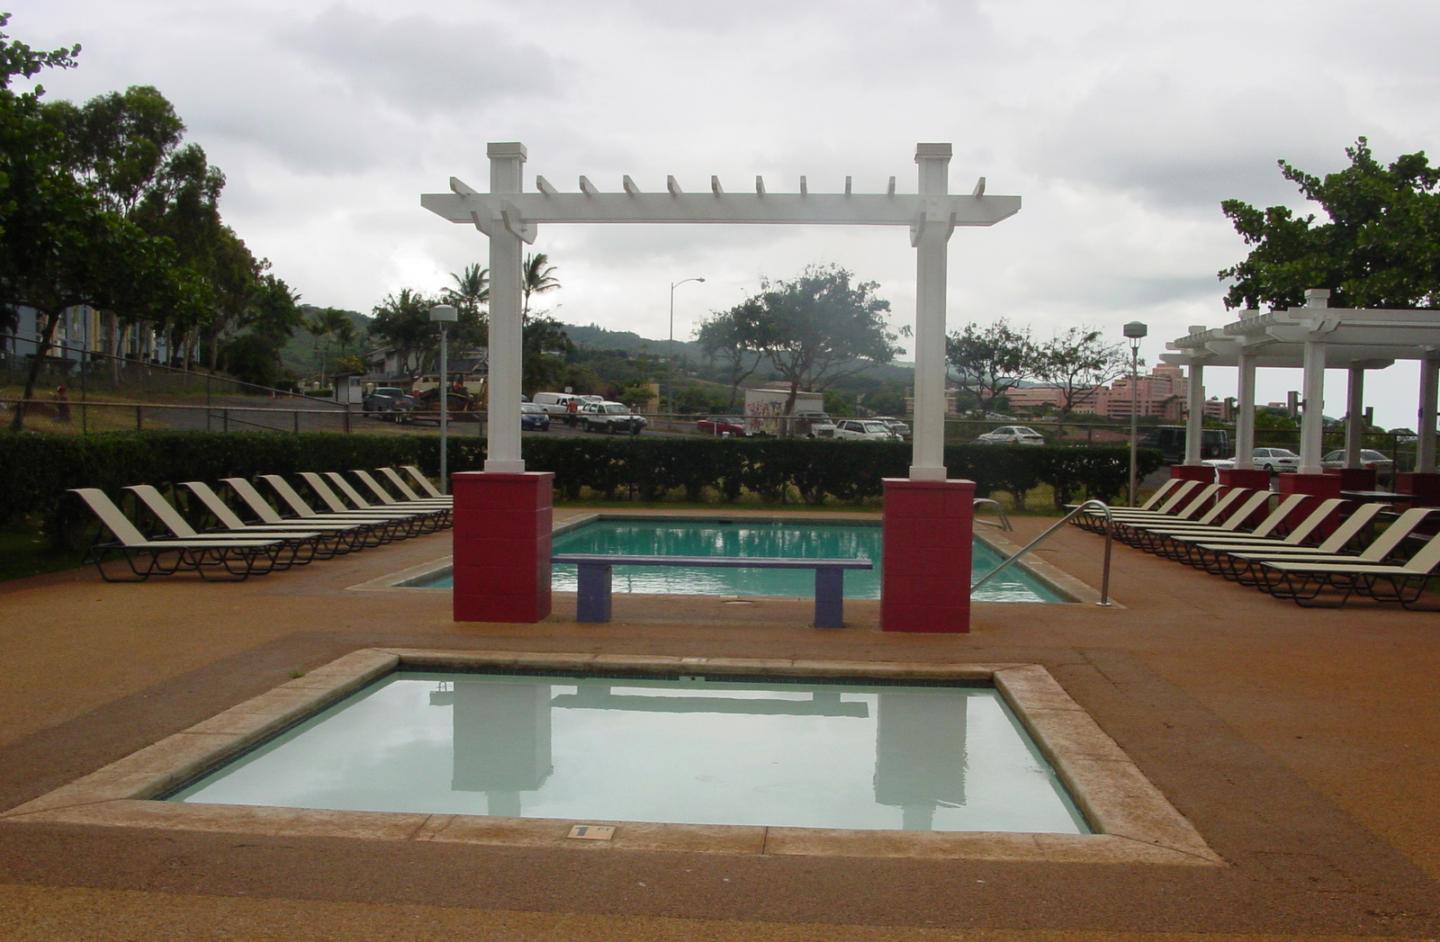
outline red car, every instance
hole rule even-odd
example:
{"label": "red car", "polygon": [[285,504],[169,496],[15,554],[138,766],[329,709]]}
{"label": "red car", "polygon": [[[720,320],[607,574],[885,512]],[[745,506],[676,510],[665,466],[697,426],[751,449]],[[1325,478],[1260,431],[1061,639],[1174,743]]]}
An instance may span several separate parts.
{"label": "red car", "polygon": [[720,437],[742,436],[746,435],[745,423],[743,418],[735,416],[710,416],[697,422],[697,428],[700,433]]}

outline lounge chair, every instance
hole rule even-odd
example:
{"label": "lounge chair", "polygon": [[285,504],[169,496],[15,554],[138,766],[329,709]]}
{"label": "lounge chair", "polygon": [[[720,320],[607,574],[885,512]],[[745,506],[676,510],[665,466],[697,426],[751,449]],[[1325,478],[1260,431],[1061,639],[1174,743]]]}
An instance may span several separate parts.
{"label": "lounge chair", "polygon": [[[376,480],[364,470],[352,470],[351,472],[368,490],[372,491],[380,509],[411,510],[436,514],[441,526],[450,526],[452,505],[450,501],[430,498],[418,498],[414,500],[399,500],[384,490]],[[344,476],[335,472],[327,472],[325,476],[353,503],[366,500],[363,494],[359,493]]]}
{"label": "lounge chair", "polygon": [[1365,532],[1387,506],[1373,503],[1360,504],[1317,545],[1308,545],[1303,542],[1325,525],[1346,501],[1333,497],[1323,502],[1282,541],[1259,544],[1245,541],[1200,543],[1206,550],[1217,554],[1216,565],[1212,570],[1228,579],[1248,585],[1256,584],[1259,574],[1259,561],[1269,558],[1318,557],[1337,555]]}
{"label": "lounge chair", "polygon": [[[1229,534],[1219,534],[1206,530],[1183,531],[1178,529],[1168,534],[1168,557],[1199,568],[1205,568],[1210,555],[1199,548],[1199,544],[1226,541],[1234,541],[1260,545],[1283,543],[1282,539],[1272,535],[1282,530],[1289,519],[1310,496],[1302,494],[1291,494],[1285,496],[1256,527],[1248,531],[1236,531]],[[1317,518],[1315,526],[1321,521]]]}
{"label": "lounge chair", "polygon": [[[414,491],[407,482],[393,467],[381,467],[376,470],[405,498],[412,500],[418,500],[422,497]],[[448,501],[453,507],[453,495],[438,495],[437,491],[430,499]]]}
{"label": "lounge chair", "polygon": [[[1171,479],[1176,482],[1174,487],[1170,488],[1163,501],[1149,500],[1143,508],[1111,508],[1109,518],[1113,521],[1122,517],[1163,513],[1171,513],[1189,498],[1194,491],[1201,486],[1199,481]],[[1104,513],[1094,510],[1078,514],[1072,518],[1072,523],[1081,528],[1098,533],[1103,532],[1106,525],[1106,517]]]}
{"label": "lounge chair", "polygon": [[441,497],[445,496],[423,473],[416,465],[403,465],[402,469],[411,475],[414,481],[421,487],[424,494],[433,497]]}
{"label": "lounge chair", "polygon": [[275,521],[264,521],[260,524],[247,524],[207,483],[196,481],[182,483],[222,528],[241,533],[247,529],[263,529],[280,533],[312,532],[317,534],[316,558],[326,559],[364,547],[365,533],[362,527],[341,523],[286,521],[277,517]]}
{"label": "lounge chair", "polygon": [[1359,556],[1338,558],[1317,556],[1301,559],[1266,559],[1259,562],[1263,568],[1262,587],[1277,597],[1290,599],[1304,606],[1311,606],[1323,591],[1330,589],[1341,592],[1339,601],[1325,607],[1341,607],[1358,591],[1377,601],[1398,601],[1403,607],[1411,608],[1423,593],[1430,579],[1440,568],[1440,535],[1431,535],[1419,550],[1403,564],[1385,561],[1429,514],[1440,512],[1440,508],[1416,508],[1404,512]]}
{"label": "lounge chair", "polygon": [[260,521],[275,524],[284,523],[289,524],[296,523],[317,528],[340,527],[352,528],[360,534],[359,542],[366,546],[377,546],[390,541],[392,526],[388,520],[359,520],[350,515],[328,515],[316,513],[301,501],[309,512],[309,516],[285,518],[267,501],[256,487],[247,479],[235,477],[222,479]]}
{"label": "lounge chair", "polygon": [[300,472],[299,475],[316,495],[334,512],[341,512],[351,509],[329,484],[333,482],[346,499],[350,500],[354,510],[373,513],[409,515],[417,527],[416,532],[435,532],[443,525],[444,514],[432,508],[393,508],[371,505],[342,478],[329,476],[334,472],[323,475],[313,472]]}
{"label": "lounge chair", "polygon": [[264,527],[250,528],[242,525],[239,531],[214,531],[203,534],[196,530],[174,506],[153,485],[132,485],[124,488],[133,493],[156,520],[177,539],[192,539],[201,538],[235,540],[272,539],[284,541],[285,551],[276,557],[271,569],[284,570],[294,565],[302,565],[314,559],[318,546],[319,533],[315,531],[278,530]]}
{"label": "lounge chair", "polygon": [[[1267,490],[1254,490],[1236,488],[1215,504],[1207,514],[1194,524],[1179,523],[1175,524],[1151,525],[1132,524],[1130,528],[1138,537],[1137,544],[1150,551],[1177,560],[1183,555],[1183,547],[1174,543],[1175,537],[1207,536],[1218,538],[1239,534],[1243,525],[1257,514],[1273,495]],[[1220,523],[1213,522],[1228,511],[1229,515]],[[1230,510],[1238,502],[1238,508]]]}
{"label": "lounge chair", "polygon": [[[198,538],[190,539],[152,539],[144,535],[113,501],[101,490],[94,488],[77,488],[70,491],[80,497],[115,538],[115,542],[98,541],[88,549],[83,561],[94,562],[102,578],[108,582],[142,582],[154,575],[169,575],[181,571],[196,571],[202,578],[214,581],[211,572],[222,568],[229,577],[226,581],[236,581],[269,572],[285,547],[283,540]],[[116,578],[106,571],[104,564],[110,554],[122,555],[135,578]],[[145,560],[144,569],[138,564]]]}
{"label": "lounge chair", "polygon": [[330,512],[322,514],[316,512],[281,475],[266,475],[260,476],[275,492],[303,521],[311,519],[358,523],[367,523],[383,527],[385,541],[416,535],[419,531],[423,519],[422,515],[391,512],[357,511],[346,508],[328,489]]}
{"label": "lounge chair", "polygon": [[1122,510],[1112,515],[1113,534],[1116,539],[1135,545],[1141,541],[1138,532],[1132,527],[1145,525],[1174,526],[1198,522],[1209,509],[1221,490],[1221,484],[1207,485],[1193,493],[1181,509],[1166,513]]}

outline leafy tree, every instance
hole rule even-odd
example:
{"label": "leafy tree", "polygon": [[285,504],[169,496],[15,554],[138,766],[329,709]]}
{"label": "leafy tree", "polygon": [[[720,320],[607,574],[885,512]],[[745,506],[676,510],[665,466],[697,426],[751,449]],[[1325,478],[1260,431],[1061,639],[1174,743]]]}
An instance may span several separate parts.
{"label": "leafy tree", "polygon": [[573,352],[573,346],[561,323],[548,317],[538,316],[525,321],[522,330],[522,385],[533,392],[553,388],[565,374],[568,358]]}
{"label": "leafy tree", "polygon": [[1034,372],[1037,360],[1036,346],[1027,330],[1016,331],[1002,318],[983,328],[975,323],[968,323],[962,331],[950,333],[946,341],[947,358],[956,369],[961,387],[974,394],[981,409],[990,408],[1001,395]]}
{"label": "leafy tree", "polygon": [[429,351],[437,349],[438,339],[437,332],[429,320],[429,309],[434,305],[432,300],[408,288],[404,288],[397,294],[389,295],[373,309],[374,320],[370,328],[371,335],[380,337],[398,351],[402,371],[408,372],[422,368]]}
{"label": "leafy tree", "polygon": [[1217,273],[1220,279],[1232,282],[1223,299],[1227,308],[1269,306],[1282,308],[1300,305],[1307,287],[1329,287],[1333,305],[1351,307],[1436,307],[1440,300],[1440,168],[1431,167],[1423,151],[1401,156],[1386,167],[1375,159],[1364,136],[1346,150],[1350,166],[1319,179],[1280,159],[1281,175],[1295,183],[1306,199],[1316,203],[1330,221],[1317,224],[1315,215],[1297,216],[1284,205],[1261,210],[1233,198],[1220,206],[1251,251],[1246,259]]}
{"label": "leafy tree", "polygon": [[1099,330],[1083,326],[1071,328],[1035,349],[1034,375],[1041,380],[1054,385],[1059,391],[1061,400],[1059,411],[1062,416],[1068,416],[1078,404],[1094,396],[1096,390],[1125,373],[1129,365],[1129,358],[1121,345],[1105,343]]}
{"label": "leafy tree", "polygon": [[718,360],[723,362],[730,391],[727,411],[735,411],[740,385],[757,370],[763,359],[763,353],[746,348],[741,324],[733,311],[716,314],[702,323],[698,331],[698,339],[708,360],[712,362]]}
{"label": "leafy tree", "polygon": [[763,354],[790,387],[784,412],[792,414],[799,389],[823,390],[837,380],[891,361],[900,349],[895,342],[899,335],[889,330],[882,314],[889,310],[889,302],[875,296],[876,282],[852,283],[852,273],[839,267],[810,266],[795,281],[761,282],[761,292],[727,312],[735,321],[737,339],[743,348]]}
{"label": "leafy tree", "polygon": [[529,316],[531,295],[547,293],[560,287],[560,283],[555,276],[556,267],[549,264],[548,256],[544,253],[536,253],[532,255],[527,254],[522,268],[522,318],[527,320]]}

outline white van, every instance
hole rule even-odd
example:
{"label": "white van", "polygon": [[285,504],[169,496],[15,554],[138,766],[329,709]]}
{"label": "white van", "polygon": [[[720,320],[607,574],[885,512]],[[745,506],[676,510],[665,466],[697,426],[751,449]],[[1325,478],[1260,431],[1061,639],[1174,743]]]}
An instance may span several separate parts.
{"label": "white van", "polygon": [[554,416],[565,416],[573,413],[568,404],[573,400],[576,401],[577,408],[582,397],[577,394],[553,392],[536,392],[531,401],[539,406],[548,414]]}

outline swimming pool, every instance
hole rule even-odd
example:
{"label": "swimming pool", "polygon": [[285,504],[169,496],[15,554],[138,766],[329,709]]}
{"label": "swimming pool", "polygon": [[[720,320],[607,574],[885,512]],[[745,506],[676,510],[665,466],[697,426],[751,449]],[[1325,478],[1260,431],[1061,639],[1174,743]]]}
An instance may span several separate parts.
{"label": "swimming pool", "polygon": [[440,673],[400,670],[375,682],[169,797],[172,802],[608,821],[882,830],[1091,833],[1073,800],[993,685],[980,683],[903,683],[747,678]]}
{"label": "swimming pool", "polygon": [[[772,556],[802,558],[868,558],[876,564],[872,571],[851,571],[845,575],[845,598],[880,599],[883,547],[881,527],[876,523],[852,522],[667,518],[601,517],[555,533],[552,539],[552,552],[684,556]],[[746,569],[622,566],[612,572],[612,591],[620,593],[679,595],[807,597],[814,593],[814,576],[809,570]],[[1062,602],[1068,599],[1030,572],[1016,565],[981,587],[974,597],[978,601],[1031,602]],[[998,565],[1003,557],[978,538],[973,544],[972,582]],[[447,588],[454,584],[448,567],[404,583],[416,588]],[[552,590],[576,591],[576,573],[574,565],[552,566]]]}

